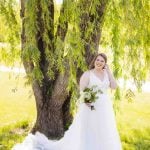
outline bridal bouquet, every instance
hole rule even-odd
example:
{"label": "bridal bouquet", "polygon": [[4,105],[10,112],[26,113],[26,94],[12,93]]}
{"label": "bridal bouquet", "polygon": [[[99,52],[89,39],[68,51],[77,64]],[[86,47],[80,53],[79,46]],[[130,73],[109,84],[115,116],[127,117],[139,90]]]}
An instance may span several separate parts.
{"label": "bridal bouquet", "polygon": [[85,88],[81,93],[80,91],[80,98],[79,98],[81,102],[87,103],[91,103],[90,108],[91,106],[91,110],[95,110],[94,106],[91,104],[96,101],[97,97],[98,99],[97,93],[102,93],[100,94],[104,93],[99,89],[98,89],[96,85],[93,86],[89,88]]}

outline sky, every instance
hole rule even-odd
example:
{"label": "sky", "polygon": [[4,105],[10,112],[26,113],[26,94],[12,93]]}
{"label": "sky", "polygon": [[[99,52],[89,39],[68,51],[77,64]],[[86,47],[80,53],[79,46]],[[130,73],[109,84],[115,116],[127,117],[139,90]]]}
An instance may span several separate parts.
{"label": "sky", "polygon": [[57,4],[61,4],[63,1],[64,0],[55,0]]}

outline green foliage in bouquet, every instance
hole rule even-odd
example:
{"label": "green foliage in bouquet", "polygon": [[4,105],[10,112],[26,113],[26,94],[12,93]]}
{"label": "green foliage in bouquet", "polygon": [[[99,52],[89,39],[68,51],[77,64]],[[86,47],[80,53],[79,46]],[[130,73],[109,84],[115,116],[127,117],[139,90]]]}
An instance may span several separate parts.
{"label": "green foliage in bouquet", "polygon": [[101,89],[100,91],[99,87],[98,89],[96,85],[93,86],[89,88],[90,87],[88,87],[83,90],[80,94],[80,100],[81,102],[90,103],[95,102],[97,99],[98,98],[97,93],[101,93],[102,94],[103,93]]}

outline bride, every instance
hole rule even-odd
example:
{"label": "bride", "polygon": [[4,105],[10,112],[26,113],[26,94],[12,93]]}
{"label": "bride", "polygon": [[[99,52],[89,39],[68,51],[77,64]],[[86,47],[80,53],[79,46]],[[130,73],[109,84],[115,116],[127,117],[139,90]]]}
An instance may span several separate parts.
{"label": "bride", "polygon": [[[107,57],[103,52],[94,57],[90,70],[84,72],[80,79],[80,91],[83,91],[87,87],[91,87],[96,85],[97,87],[101,89],[102,93],[97,93],[98,99],[93,103],[82,103],[80,104],[78,112],[75,117],[72,124],[66,132],[65,131],[64,137],[57,141],[50,140],[45,136],[41,133],[37,132],[35,135],[29,134],[21,144],[18,144],[13,147],[13,150],[122,150],[122,148],[119,134],[118,134],[112,102],[109,97],[107,93],[108,88],[115,89],[117,86],[115,79],[110,70],[107,64]],[[91,110],[91,105],[94,105],[94,110]]]}

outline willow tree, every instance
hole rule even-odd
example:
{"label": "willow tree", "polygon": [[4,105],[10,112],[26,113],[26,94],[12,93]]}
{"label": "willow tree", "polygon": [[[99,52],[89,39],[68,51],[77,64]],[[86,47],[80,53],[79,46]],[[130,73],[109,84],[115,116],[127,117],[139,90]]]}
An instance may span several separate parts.
{"label": "willow tree", "polygon": [[[113,68],[115,76],[118,78],[123,76],[126,79],[132,77],[137,85],[139,87],[145,78],[148,70],[150,56],[148,43],[149,30],[148,25],[149,13],[148,15],[149,5],[148,0],[143,1],[139,0],[131,0],[127,1],[119,0],[77,0],[79,1],[71,0],[63,0],[59,13],[53,0],[21,0],[21,9],[20,13],[22,21],[21,42],[21,56],[29,82],[32,86],[35,98],[37,111],[37,118],[34,126],[32,132],[40,131],[50,138],[58,138],[62,136],[64,132],[64,127],[71,121],[70,106],[71,99],[74,99],[74,95],[78,92],[77,88],[78,80],[83,70],[86,70],[92,59],[94,54],[98,52],[99,44],[102,46],[112,59]],[[6,1],[12,3],[14,0],[8,0]],[[118,89],[116,95],[118,98],[119,93]],[[142,60],[140,63],[139,59]]]}
{"label": "willow tree", "polygon": [[54,9],[55,9],[53,0],[34,0],[26,1],[22,0],[21,3],[22,32],[21,34],[22,52],[22,58],[26,73],[32,85],[33,90],[36,102],[37,113],[37,117],[35,125],[33,128],[32,132],[39,131],[43,133],[49,137],[54,138],[62,136],[64,131],[64,127],[67,124],[71,117],[69,114],[69,107],[71,95],[72,94],[71,89],[75,88],[76,82],[76,77],[78,78],[81,71],[92,59],[93,54],[98,51],[98,47],[100,38],[101,29],[103,21],[103,18],[107,3],[107,0],[99,0],[92,2],[89,0],[74,1],[72,0],[64,0],[64,1],[60,10],[60,14],[57,22],[55,22],[55,18]]}

